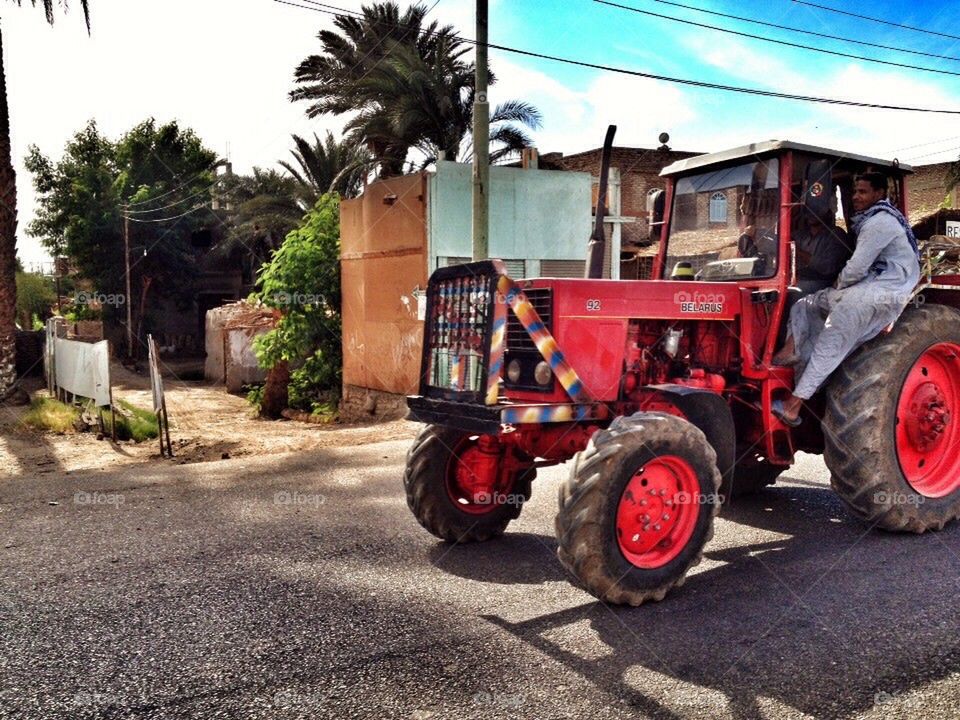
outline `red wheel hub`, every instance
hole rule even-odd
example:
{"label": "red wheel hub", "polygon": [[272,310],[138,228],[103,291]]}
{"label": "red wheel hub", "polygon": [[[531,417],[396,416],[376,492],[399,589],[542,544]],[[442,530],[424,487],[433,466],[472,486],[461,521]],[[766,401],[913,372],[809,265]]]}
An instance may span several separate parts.
{"label": "red wheel hub", "polygon": [[472,514],[483,514],[491,512],[510,500],[508,493],[511,483],[501,467],[501,447],[496,438],[489,436],[481,436],[473,438],[466,438],[454,450],[448,464],[445,481],[447,492],[451,500],[461,511]]}
{"label": "red wheel hub", "polygon": [[900,393],[897,410],[896,429],[896,448],[901,469],[910,485],[921,495],[933,498],[946,496],[960,488],[960,427],[955,418],[960,400],[960,346],[952,343],[939,343],[928,348],[917,360],[909,372]]}
{"label": "red wheel hub", "polygon": [[616,528],[619,547],[626,559],[634,566],[647,569],[661,567],[675,558],[687,544],[693,534],[702,505],[702,499],[696,474],[688,462],[677,456],[661,456],[641,467],[626,484],[617,509]]}

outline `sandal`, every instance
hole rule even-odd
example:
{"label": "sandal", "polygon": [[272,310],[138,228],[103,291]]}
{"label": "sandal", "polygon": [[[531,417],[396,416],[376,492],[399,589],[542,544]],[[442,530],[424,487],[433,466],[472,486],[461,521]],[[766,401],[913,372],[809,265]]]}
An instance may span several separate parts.
{"label": "sandal", "polygon": [[794,428],[799,426],[803,422],[799,416],[791,419],[786,417],[785,414],[784,402],[780,399],[774,399],[771,404],[771,413],[786,425]]}

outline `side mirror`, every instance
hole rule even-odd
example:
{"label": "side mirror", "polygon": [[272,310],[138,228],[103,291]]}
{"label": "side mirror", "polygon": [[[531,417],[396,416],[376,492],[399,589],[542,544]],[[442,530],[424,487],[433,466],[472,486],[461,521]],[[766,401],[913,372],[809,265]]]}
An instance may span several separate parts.
{"label": "side mirror", "polygon": [[658,190],[653,196],[651,204],[652,208],[649,223],[649,239],[652,244],[659,241],[664,220],[666,193],[662,190]]}

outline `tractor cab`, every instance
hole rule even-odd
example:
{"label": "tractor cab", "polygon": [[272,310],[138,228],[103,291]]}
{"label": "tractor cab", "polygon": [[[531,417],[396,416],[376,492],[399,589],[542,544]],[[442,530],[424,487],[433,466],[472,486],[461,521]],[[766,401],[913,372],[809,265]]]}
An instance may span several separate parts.
{"label": "tractor cab", "polygon": [[[871,170],[882,172],[891,179],[890,201],[906,214],[904,177],[913,169],[894,160],[883,160],[787,141],[773,140],[694,157],[671,164],[660,173],[667,181],[664,212],[651,218],[651,235],[661,240],[653,274],[656,279],[676,279],[683,276],[706,282],[732,282],[762,290],[785,292],[790,287],[801,293],[800,277],[819,277],[826,287],[831,266],[840,266],[855,246],[850,234],[854,182],[857,175]],[[804,251],[796,253],[795,240],[824,235],[814,246],[822,253],[833,251],[831,258],[811,257]],[[822,272],[806,271],[811,266]],[[813,284],[801,290],[814,290]]]}

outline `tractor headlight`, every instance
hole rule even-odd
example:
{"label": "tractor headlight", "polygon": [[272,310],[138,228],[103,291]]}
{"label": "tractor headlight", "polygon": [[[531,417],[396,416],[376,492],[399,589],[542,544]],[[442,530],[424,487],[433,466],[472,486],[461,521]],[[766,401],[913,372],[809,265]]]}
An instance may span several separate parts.
{"label": "tractor headlight", "polygon": [[537,383],[544,386],[549,385],[552,381],[552,373],[549,363],[542,361],[537,364],[534,373],[534,377]]}
{"label": "tractor headlight", "polygon": [[514,359],[507,365],[507,378],[512,383],[516,383],[519,381],[521,374],[521,366],[518,360]]}

